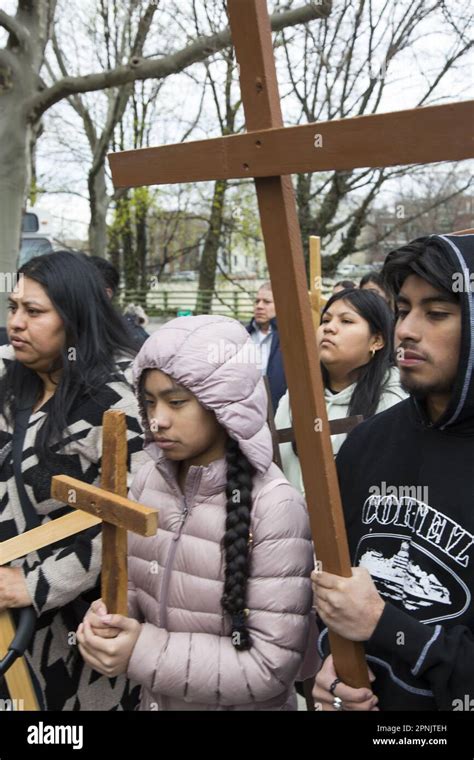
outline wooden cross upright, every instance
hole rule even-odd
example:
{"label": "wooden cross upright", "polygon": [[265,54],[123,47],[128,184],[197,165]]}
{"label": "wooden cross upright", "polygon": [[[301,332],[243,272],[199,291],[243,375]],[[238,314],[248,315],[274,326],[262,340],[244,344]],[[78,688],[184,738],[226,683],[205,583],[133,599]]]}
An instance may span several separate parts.
{"label": "wooden cross upright", "polygon": [[[154,536],[158,528],[158,510],[137,503],[126,498],[127,488],[127,445],[125,412],[110,410],[103,414],[101,488],[97,487],[68,476],[56,476],[52,478],[51,497],[74,507],[78,510],[44,524],[0,544],[0,565],[5,565],[25,555],[73,535],[102,522],[102,550],[101,595],[109,613],[127,614],[127,530],[143,536]],[[36,698],[24,660],[20,657],[5,675],[11,698],[23,700],[25,709],[38,709]],[[5,655],[14,634],[14,628],[10,613],[5,610],[0,616],[0,658]]]}
{"label": "wooden cross upright", "polygon": [[313,322],[315,330],[319,327],[320,321],[321,310],[327,300],[322,297],[322,278],[321,255],[321,242],[319,236],[310,235],[309,240],[309,253],[310,275],[310,300]]}
{"label": "wooden cross upright", "polygon": [[[474,112],[474,102],[467,102],[284,128],[277,82],[270,24],[265,0],[227,0],[230,23],[239,69],[247,133],[202,141],[111,154],[109,158],[115,188],[248,177],[255,179],[263,235],[275,302],[286,376],[292,403],[293,422],[317,556],[325,570],[347,577],[351,576],[351,564],[324,399],[324,392],[308,293],[302,246],[291,173],[322,171],[465,159],[472,156],[471,128]],[[353,687],[369,686],[368,675],[362,644],[348,641],[330,632],[331,647],[338,676]]]}
{"label": "wooden cross upright", "polygon": [[156,535],[158,527],[158,512],[154,509],[141,505],[126,498],[127,490],[127,451],[126,422],[124,412],[109,410],[103,415],[103,427],[101,487],[97,487],[68,476],[56,476],[52,477],[51,496],[91,515],[102,522],[102,559],[101,572],[102,598],[109,612],[127,616],[127,591],[128,583],[127,560],[127,530],[148,537]]}

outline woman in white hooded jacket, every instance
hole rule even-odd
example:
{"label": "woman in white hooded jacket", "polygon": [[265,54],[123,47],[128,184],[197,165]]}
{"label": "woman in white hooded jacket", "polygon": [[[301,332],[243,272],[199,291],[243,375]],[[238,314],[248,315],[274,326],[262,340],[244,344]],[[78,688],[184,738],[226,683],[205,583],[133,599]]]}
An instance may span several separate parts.
{"label": "woman in white hooded jacket", "polygon": [[[342,291],[332,296],[323,309],[317,339],[325,390],[328,418],[332,420],[359,414],[366,418],[385,410],[407,397],[400,384],[398,369],[393,364],[393,316],[386,302],[377,294],[371,291],[354,289]],[[291,443],[280,444],[280,451],[284,473],[294,486],[304,491],[301,470],[295,445]],[[280,401],[275,418],[277,430],[292,426],[291,403],[287,391]],[[336,456],[346,437],[346,434],[332,436],[333,451]]]}

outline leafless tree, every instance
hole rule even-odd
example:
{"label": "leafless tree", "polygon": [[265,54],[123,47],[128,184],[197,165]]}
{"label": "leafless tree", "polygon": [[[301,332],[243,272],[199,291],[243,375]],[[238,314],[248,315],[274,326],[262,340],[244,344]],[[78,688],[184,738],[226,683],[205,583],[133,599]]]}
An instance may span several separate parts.
{"label": "leafless tree", "polygon": [[[402,57],[416,77],[416,59],[421,58],[418,80],[421,94],[412,107],[431,104],[439,100],[440,86],[451,71],[462,63],[472,44],[468,31],[472,16],[467,3],[450,4],[437,1],[393,2],[389,0],[342,0],[333,6],[333,12],[316,25],[307,25],[301,30],[285,30],[282,34],[285,65],[281,79],[286,77],[285,110],[294,113],[296,122],[316,122],[350,117],[390,110],[390,92],[397,92],[397,77]],[[345,257],[358,250],[358,240],[373,203],[388,180],[416,171],[422,176],[424,168],[400,167],[391,169],[375,169],[299,174],[295,180],[300,223],[306,252],[309,234],[321,235],[323,250],[331,250],[332,254],[322,259],[325,274],[332,274]],[[433,64],[426,60],[426,51],[420,43],[426,44],[435,28],[442,30],[444,35],[442,59]],[[462,186],[450,189],[462,192]]]}
{"label": "leafless tree", "polygon": [[[134,90],[134,81],[123,86],[111,88],[104,91],[106,102],[106,113],[104,121],[98,128],[92,109],[83,95],[75,92],[68,97],[69,102],[82,121],[84,131],[93,157],[88,172],[88,191],[91,219],[89,229],[89,246],[92,254],[104,257],[107,245],[106,214],[112,197],[107,188],[105,162],[115,128],[121,121]],[[98,17],[103,33],[103,44],[98,48],[106,54],[104,64],[110,67],[118,65],[125,59],[138,61],[142,55],[147,36],[152,26],[153,18],[159,6],[158,1],[147,2],[139,1],[114,3],[111,7],[107,0],[98,0]],[[54,28],[51,39],[55,62],[55,67],[46,59],[46,66],[52,83],[57,83],[60,78],[70,77],[70,69],[62,42]]]}
{"label": "leafless tree", "polygon": [[[147,58],[132,56],[126,61],[116,65],[112,63],[103,70],[74,76],[66,73],[49,85],[45,82],[43,71],[46,47],[51,42],[58,0],[17,0],[15,16],[0,9],[0,28],[6,31],[0,52],[0,271],[14,273],[18,249],[22,210],[29,185],[31,166],[31,146],[40,127],[41,118],[46,111],[66,98],[84,93],[125,86],[136,80],[161,79],[185,69],[194,63],[201,61],[230,45],[230,32],[227,27],[213,35],[191,39],[181,48],[170,53]],[[322,17],[329,12],[329,6],[311,3],[272,15],[272,27],[276,30]],[[0,322],[5,316],[6,294],[0,294]]]}

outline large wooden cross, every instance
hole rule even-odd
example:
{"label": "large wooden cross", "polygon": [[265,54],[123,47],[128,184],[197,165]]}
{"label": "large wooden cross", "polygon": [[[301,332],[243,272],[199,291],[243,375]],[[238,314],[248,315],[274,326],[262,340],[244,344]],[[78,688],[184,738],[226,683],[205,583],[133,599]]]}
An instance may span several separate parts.
{"label": "large wooden cross", "polygon": [[[101,595],[109,613],[127,614],[127,591],[128,583],[127,560],[127,530],[143,536],[154,536],[158,528],[158,511],[127,499],[127,442],[125,412],[110,410],[103,414],[103,432],[100,488],[67,476],[56,476],[52,478],[51,497],[74,507],[78,510],[44,524],[0,544],[0,566],[5,565],[29,553],[64,539],[102,522],[102,544]],[[11,699],[22,700],[24,709],[31,710],[38,709],[36,697],[25,661],[20,657],[5,675]],[[14,634],[14,626],[9,612],[0,612],[0,659],[5,656]]]}
{"label": "large wooden cross", "polygon": [[[351,564],[332,449],[306,279],[304,260],[291,174],[312,171],[347,170],[359,167],[384,167],[394,165],[464,159],[473,156],[471,136],[474,102],[464,102],[285,128],[283,124],[266,0],[227,0],[230,23],[239,69],[247,133],[209,140],[116,153],[109,156],[115,187],[134,187],[146,185],[251,177],[255,179],[263,235],[275,302],[286,376],[292,403],[293,422],[302,470],[316,553],[326,571],[350,577]],[[338,676],[355,688],[369,684],[363,646],[330,633],[331,648]]]}

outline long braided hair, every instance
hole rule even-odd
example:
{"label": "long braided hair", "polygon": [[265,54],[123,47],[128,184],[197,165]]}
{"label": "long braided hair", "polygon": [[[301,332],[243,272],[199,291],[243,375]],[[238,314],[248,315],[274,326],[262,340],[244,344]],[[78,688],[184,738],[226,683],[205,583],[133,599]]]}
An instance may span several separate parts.
{"label": "long braided hair", "polygon": [[229,437],[226,444],[227,483],[226,488],[227,506],[226,531],[223,538],[223,548],[225,552],[225,572],[224,593],[221,600],[222,608],[232,616],[232,643],[237,650],[245,650],[251,648],[251,638],[247,629],[245,619],[248,614],[246,607],[246,591],[250,568],[250,557],[252,538],[250,531],[250,516],[252,504],[252,484],[254,468],[240,449],[239,444]]}

